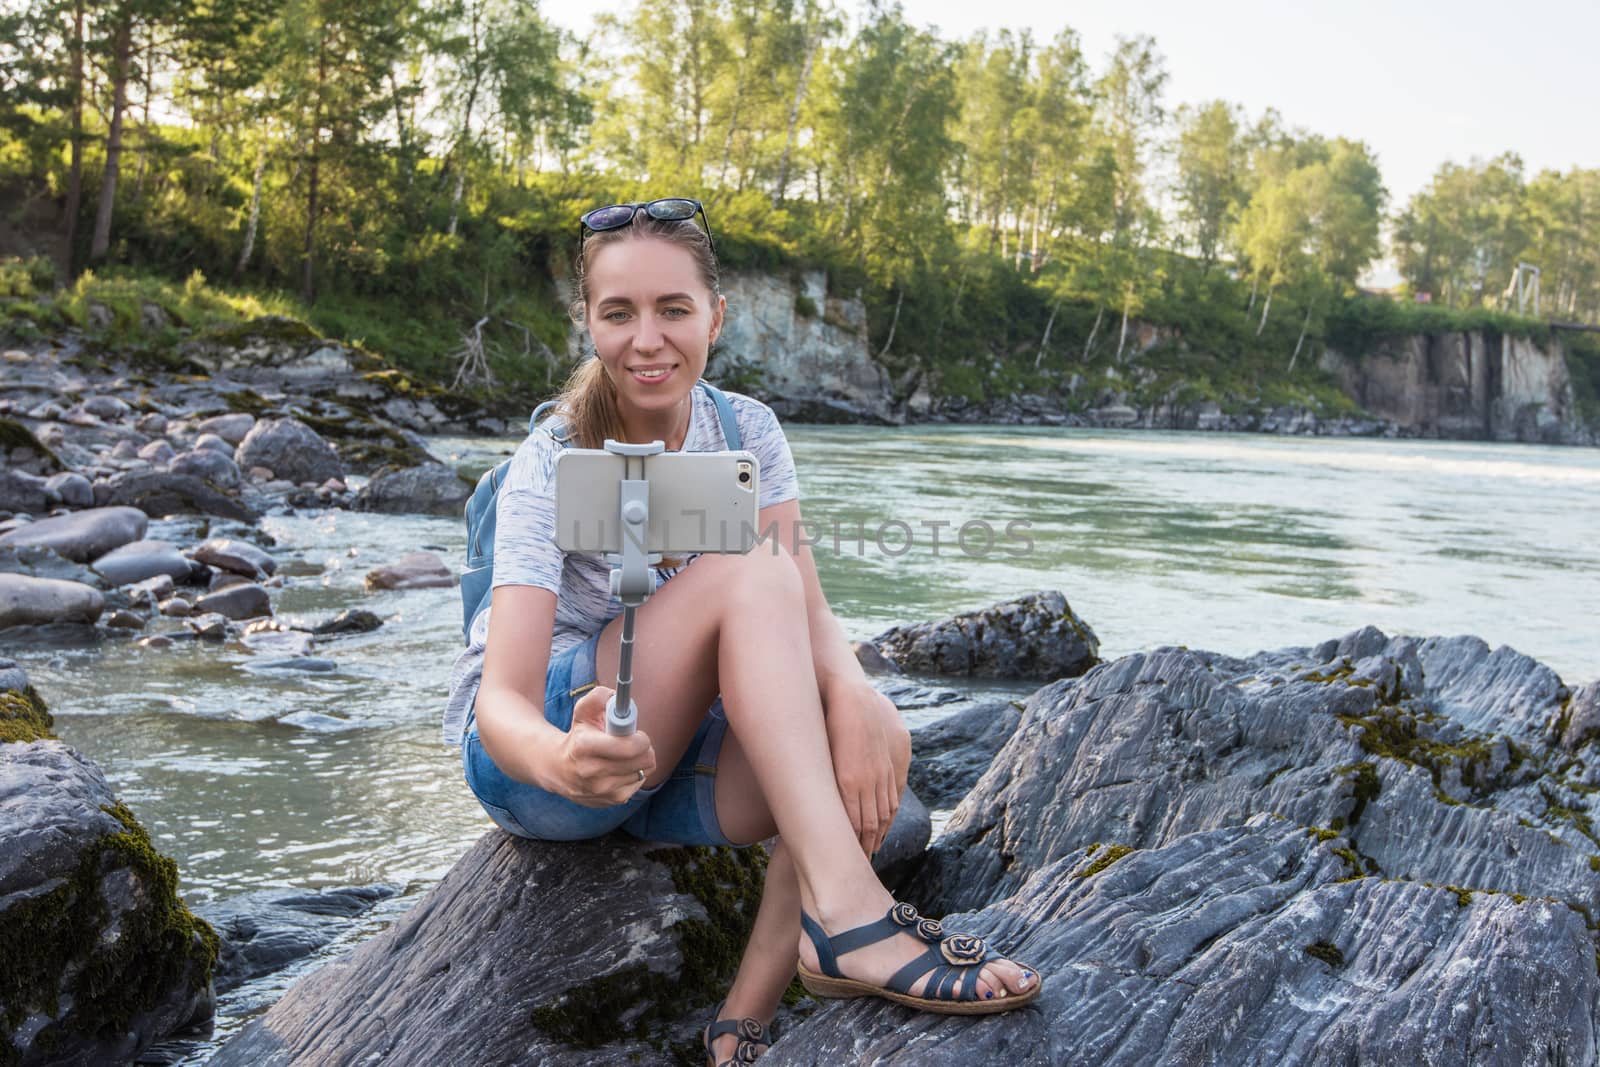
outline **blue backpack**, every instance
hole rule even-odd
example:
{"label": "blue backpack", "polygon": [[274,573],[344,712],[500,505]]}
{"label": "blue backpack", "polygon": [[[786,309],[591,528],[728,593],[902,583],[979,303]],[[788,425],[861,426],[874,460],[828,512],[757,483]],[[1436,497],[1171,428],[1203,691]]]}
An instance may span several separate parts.
{"label": "blue backpack", "polygon": [[[466,564],[460,576],[460,589],[462,598],[464,639],[469,643],[472,621],[490,604],[498,493],[512,459],[506,459],[482,475],[465,507],[465,515],[468,538]],[[702,379],[696,383],[712,400],[717,410],[726,448],[732,450],[742,449],[742,439],[729,401],[722,391]],[[543,426],[562,447],[567,447],[570,441],[563,423],[554,419]],[[540,403],[530,418],[528,433],[533,433],[542,414],[556,405],[556,400]]]}

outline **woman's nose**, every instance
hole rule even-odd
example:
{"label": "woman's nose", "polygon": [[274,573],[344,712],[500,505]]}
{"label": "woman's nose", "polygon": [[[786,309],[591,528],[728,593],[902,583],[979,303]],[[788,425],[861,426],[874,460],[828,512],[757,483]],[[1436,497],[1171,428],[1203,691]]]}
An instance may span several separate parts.
{"label": "woman's nose", "polygon": [[633,340],[633,345],[638,352],[652,352],[660,348],[663,342],[662,332],[651,315],[643,315],[639,317]]}

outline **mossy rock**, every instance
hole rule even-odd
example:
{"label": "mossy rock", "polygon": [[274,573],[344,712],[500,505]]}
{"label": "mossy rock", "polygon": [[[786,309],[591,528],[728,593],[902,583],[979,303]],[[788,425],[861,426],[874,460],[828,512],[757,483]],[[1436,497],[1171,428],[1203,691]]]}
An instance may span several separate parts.
{"label": "mossy rock", "polygon": [[44,702],[32,684],[21,690],[11,689],[0,691],[0,744],[56,739],[53,733],[53,719]]}
{"label": "mossy rock", "polygon": [[[110,1062],[129,1059],[155,1040],[210,1014],[210,986],[220,944],[210,926],[192,914],[177,894],[178,872],[173,860],[160,854],[133,814],[113,797],[95,767],[59,741],[44,739],[33,745],[0,745],[0,775],[27,792],[25,803],[9,805],[8,834],[16,835],[16,851],[0,866],[15,889],[0,917],[0,1065],[57,1057],[74,1062]],[[21,724],[48,739],[49,714],[32,688],[0,694],[0,724]],[[49,832],[20,833],[29,827]]]}

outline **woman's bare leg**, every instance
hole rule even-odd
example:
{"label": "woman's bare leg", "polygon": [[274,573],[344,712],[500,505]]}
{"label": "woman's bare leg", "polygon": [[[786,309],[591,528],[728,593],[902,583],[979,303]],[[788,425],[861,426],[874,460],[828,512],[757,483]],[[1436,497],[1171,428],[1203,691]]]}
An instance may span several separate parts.
{"label": "woman's bare leg", "polygon": [[[719,689],[727,717],[795,867],[801,905],[832,934],[881,917],[894,900],[874,874],[845,812],[834,776],[811,654],[803,588],[797,568],[787,552],[767,542],[745,555],[702,555],[663,586],[639,609],[633,667],[640,726],[657,748],[657,769],[650,785],[669,774]],[[849,953],[838,961],[844,975],[880,984],[927,946],[907,933]],[[1025,990],[1021,968],[1006,959],[985,964],[978,984],[979,996]],[[614,685],[620,621],[609,623],[597,650],[597,679]],[[818,960],[808,938],[798,937],[800,959],[815,970]],[[926,980],[920,978],[910,991],[921,993]]]}

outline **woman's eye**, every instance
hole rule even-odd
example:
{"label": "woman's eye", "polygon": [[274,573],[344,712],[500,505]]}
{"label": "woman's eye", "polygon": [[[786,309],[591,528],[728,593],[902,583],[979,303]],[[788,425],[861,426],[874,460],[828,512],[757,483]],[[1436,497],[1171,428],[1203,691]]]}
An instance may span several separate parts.
{"label": "woman's eye", "polygon": [[612,311],[604,314],[603,317],[607,322],[619,322],[626,318],[627,313],[622,311]]}
{"label": "woman's eye", "polygon": [[670,307],[664,310],[664,313],[671,317],[680,318],[689,314],[688,309],[680,307]]}

